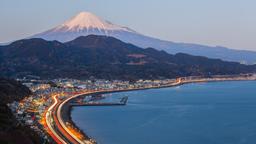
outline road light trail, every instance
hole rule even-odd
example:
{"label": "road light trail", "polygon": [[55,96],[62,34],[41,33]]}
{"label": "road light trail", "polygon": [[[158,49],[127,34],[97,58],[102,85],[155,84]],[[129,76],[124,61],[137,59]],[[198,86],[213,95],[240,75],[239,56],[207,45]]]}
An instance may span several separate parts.
{"label": "road light trail", "polygon": [[68,129],[64,123],[64,122],[61,116],[61,110],[62,106],[70,100],[81,95],[87,94],[89,93],[82,93],[84,94],[80,94],[72,96],[62,102],[59,106],[57,112],[57,117],[61,125],[65,130],[67,132],[78,142],[81,144],[92,144],[92,142],[88,141],[89,140],[83,141],[76,137],[69,129]]}
{"label": "road light trail", "polygon": [[48,127],[52,134],[54,134],[55,138],[59,139],[57,140],[59,141],[54,140],[59,144],[68,144],[61,138],[62,137],[58,135],[53,128],[50,121],[51,119],[51,117],[50,117],[52,113],[52,109],[57,105],[58,101],[56,97],[56,96],[53,97],[54,100],[54,104],[50,106],[48,110],[47,109],[46,118],[46,123]]}
{"label": "road light trail", "polygon": [[60,122],[57,116],[57,110],[60,104],[60,102],[58,102],[58,104],[54,107],[53,112],[53,119],[55,123],[57,129],[66,140],[68,140],[69,143],[74,144],[79,144],[79,142],[77,142],[77,140],[73,138],[70,134],[71,133],[69,133],[64,129],[60,123]]}

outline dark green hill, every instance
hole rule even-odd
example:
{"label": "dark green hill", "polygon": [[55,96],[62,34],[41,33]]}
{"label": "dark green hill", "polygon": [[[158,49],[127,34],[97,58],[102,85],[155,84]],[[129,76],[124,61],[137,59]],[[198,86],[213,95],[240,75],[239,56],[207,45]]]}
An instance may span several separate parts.
{"label": "dark green hill", "polygon": [[25,97],[31,94],[31,91],[25,86],[14,80],[10,79],[0,78],[0,97],[1,101],[0,102],[1,104],[5,104],[10,103],[14,101],[19,101]]}
{"label": "dark green hill", "polygon": [[90,35],[86,37],[80,37],[72,41],[66,43],[62,43],[55,41],[46,41],[42,39],[30,39],[17,41],[7,46],[1,47],[0,62],[1,62],[0,66],[1,74],[5,76],[19,76],[28,74],[37,75],[46,78],[66,77],[84,79],[93,76],[97,78],[112,79],[146,79],[173,78],[183,76],[217,74],[235,74],[256,72],[256,66],[248,66],[233,62],[227,62],[217,59],[209,59],[205,57],[193,56],[181,53],[174,55],[169,54],[163,51],[159,51],[152,48],[143,49],[111,37]]}
{"label": "dark green hill", "polygon": [[32,131],[29,127],[23,126],[16,120],[11,111],[7,105],[7,103],[10,103],[14,101],[18,101],[29,95],[31,93],[29,89],[28,88],[13,80],[8,79],[0,78],[0,143],[3,144],[25,144],[40,143],[40,139],[37,134]]}

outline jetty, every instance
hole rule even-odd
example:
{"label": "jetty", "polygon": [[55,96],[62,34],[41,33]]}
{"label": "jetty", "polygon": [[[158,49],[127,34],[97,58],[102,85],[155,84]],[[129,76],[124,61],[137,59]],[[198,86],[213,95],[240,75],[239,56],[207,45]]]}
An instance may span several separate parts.
{"label": "jetty", "polygon": [[69,104],[74,107],[75,106],[122,106],[126,105],[127,101],[128,101],[128,97],[127,96],[122,98],[121,99],[119,102],[93,102],[95,101],[89,102],[75,102]]}

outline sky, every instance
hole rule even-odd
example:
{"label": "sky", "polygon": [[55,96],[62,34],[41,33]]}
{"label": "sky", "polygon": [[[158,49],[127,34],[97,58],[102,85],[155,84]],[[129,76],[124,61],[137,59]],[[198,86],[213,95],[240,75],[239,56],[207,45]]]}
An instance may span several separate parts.
{"label": "sky", "polygon": [[25,38],[34,34],[39,33],[54,27],[64,22],[72,17],[82,11],[87,11],[93,13],[98,16],[113,23],[128,27],[142,34],[170,41],[201,44],[213,46],[223,46],[235,49],[252,50],[256,51],[256,1],[254,0],[179,0],[1,0],[0,5],[0,43],[3,43],[19,39]]}

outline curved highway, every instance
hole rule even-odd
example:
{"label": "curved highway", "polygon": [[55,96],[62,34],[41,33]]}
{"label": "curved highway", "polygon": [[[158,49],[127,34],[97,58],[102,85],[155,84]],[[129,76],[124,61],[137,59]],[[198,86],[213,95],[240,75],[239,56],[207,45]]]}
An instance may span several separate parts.
{"label": "curved highway", "polygon": [[58,117],[57,116],[57,111],[61,102],[58,100],[56,95],[54,96],[53,97],[54,103],[49,107],[45,116],[47,127],[50,132],[51,133],[49,133],[56,143],[61,144],[82,144],[85,142],[79,141],[77,140],[79,139],[74,139],[72,135],[73,135],[70,131],[66,131],[69,129],[65,128],[67,127],[63,128],[61,123],[60,122]]}
{"label": "curved highway", "polygon": [[[97,90],[99,91],[85,92],[80,94],[74,95],[68,98],[61,102],[59,102],[55,95],[53,98],[54,100],[54,104],[49,108],[47,112],[46,117],[47,124],[49,128],[56,138],[54,139],[55,141],[57,137],[57,143],[61,143],[66,144],[70,143],[73,144],[92,144],[94,143],[89,140],[82,140],[80,139],[67,128],[65,123],[61,115],[62,115],[61,112],[62,107],[69,101],[74,98],[78,97],[82,95],[86,95],[95,93],[100,92],[106,92],[119,91],[123,91],[121,90],[108,90],[102,91],[104,90]],[[55,127],[56,129],[53,128],[50,121],[49,120],[53,119],[55,123]],[[172,84],[177,85],[181,83],[181,80],[178,81]],[[131,89],[126,89],[129,90],[133,90]],[[151,88],[153,88],[152,86]],[[52,118],[51,117],[52,115]]]}
{"label": "curved highway", "polygon": [[[57,110],[57,117],[59,121],[59,122],[66,132],[70,134],[71,137],[72,135],[72,138],[76,140],[79,144],[93,144],[91,141],[87,140],[83,140],[83,141],[78,138],[77,137],[77,136],[72,133],[66,126],[61,116],[61,108],[70,100],[76,97],[87,94],[91,94],[89,92],[85,92],[87,93],[78,94],[70,97],[63,101],[59,106]],[[93,93],[95,93],[94,91]]]}
{"label": "curved highway", "polygon": [[[55,141],[59,144],[67,144],[63,138],[60,138],[62,137],[58,134],[57,133],[52,126],[51,121],[52,123],[52,116],[51,118],[52,112],[52,111],[56,105],[57,105],[58,101],[56,97],[57,96],[53,96],[54,102],[48,109],[46,114],[45,116],[46,124],[51,133],[50,134]],[[51,135],[52,134],[54,135]]]}

